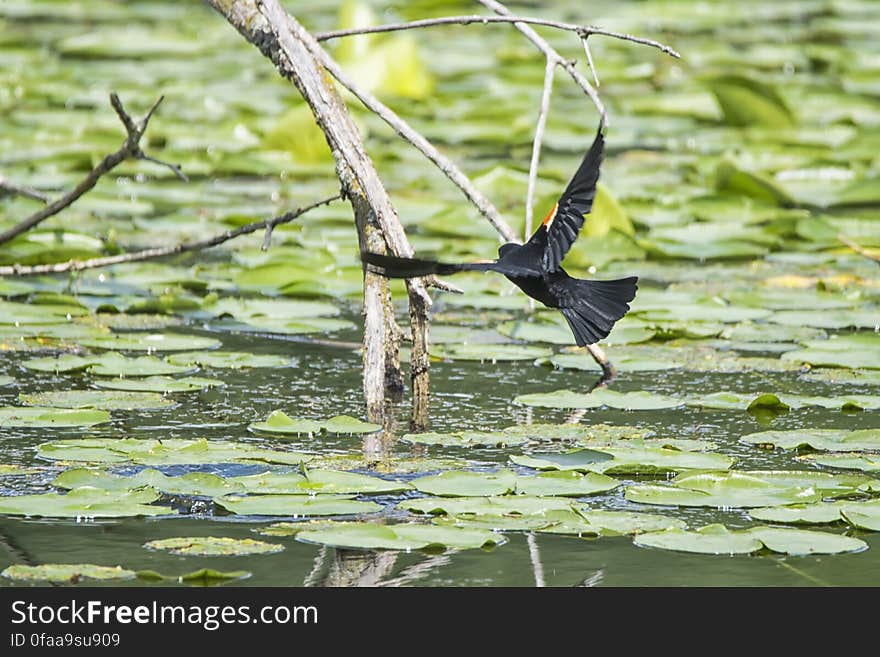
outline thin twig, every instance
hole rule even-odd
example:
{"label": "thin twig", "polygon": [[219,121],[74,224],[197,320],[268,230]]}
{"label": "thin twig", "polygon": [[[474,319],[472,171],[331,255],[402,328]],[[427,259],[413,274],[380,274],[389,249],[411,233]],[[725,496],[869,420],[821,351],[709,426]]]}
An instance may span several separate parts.
{"label": "thin twig", "polygon": [[13,184],[0,175],[0,195],[5,194],[19,195],[32,200],[48,203],[50,200],[49,196],[33,188],[25,186]]}
{"label": "thin twig", "polygon": [[[596,90],[592,85],[576,68],[572,62],[564,58],[545,40],[523,21],[514,22],[515,27],[541,51],[549,61],[563,68],[590,98],[604,120],[607,115],[607,111]],[[500,15],[515,18],[505,6],[495,0],[477,0],[484,6]]]}
{"label": "thin twig", "polygon": [[111,256],[95,258],[82,261],[72,260],[61,263],[29,266],[16,265],[0,266],[0,276],[19,276],[73,272],[125,263],[136,262],[169,256],[213,247],[243,235],[291,222],[311,210],[339,199],[338,194],[289,212],[267,221],[254,222],[217,235],[209,239],[193,242],[181,243],[168,247],[157,247]]}
{"label": "thin twig", "polygon": [[588,66],[592,73],[594,81],[595,87],[598,88],[600,87],[600,82],[598,76],[598,72],[593,62],[592,55],[588,43],[587,37],[584,37],[582,40],[583,47],[585,52],[585,55]]}
{"label": "thin twig", "polygon": [[436,147],[398,115],[372,94],[353,80],[325,50],[319,48],[310,50],[321,64],[341,85],[347,89],[365,106],[396,131],[398,135],[411,144],[439,168],[465,195],[479,211],[491,224],[503,239],[509,242],[519,241],[516,234],[510,226],[506,223],[492,203],[478,190],[464,173],[447,157],[438,151]]}
{"label": "thin twig", "polygon": [[872,260],[877,263],[880,263],[880,254],[875,254],[869,250],[857,243],[842,234],[838,234],[837,239],[858,254]]}
{"label": "thin twig", "polygon": [[186,180],[179,167],[146,155],[140,148],[140,141],[143,136],[151,116],[161,102],[161,97],[156,101],[138,125],[125,110],[119,98],[115,93],[111,93],[110,102],[126,129],[127,137],[119,149],[103,158],[74,189],[12,227],[0,233],[0,244],[3,244],[28,231],[47,219],[57,214],[71,205],[96,185],[101,177],[129,158],[145,160],[168,167],[181,179]]}
{"label": "thin twig", "polygon": [[533,143],[528,182],[526,204],[524,240],[528,240],[531,234],[535,188],[543,138],[548,117],[556,64],[548,58],[546,62],[545,73],[540,106]]}
{"label": "thin twig", "polygon": [[264,238],[261,246],[261,250],[265,252],[270,248],[273,232],[274,226],[271,222],[266,222],[265,227],[266,228]]}
{"label": "thin twig", "polygon": [[509,15],[495,16],[472,15],[451,16],[375,26],[320,32],[313,34],[318,41],[323,41],[343,37],[424,28],[445,25],[464,25],[498,23],[518,23],[550,27],[575,33],[580,36],[601,35],[654,47],[671,56],[678,58],[680,54],[670,47],[657,41],[623,33],[616,32],[593,26],[580,25],[547,19]]}

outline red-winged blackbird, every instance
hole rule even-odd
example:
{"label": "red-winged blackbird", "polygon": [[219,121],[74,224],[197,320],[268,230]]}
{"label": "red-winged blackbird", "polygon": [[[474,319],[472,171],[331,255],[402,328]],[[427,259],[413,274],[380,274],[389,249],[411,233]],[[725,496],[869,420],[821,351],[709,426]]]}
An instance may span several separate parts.
{"label": "red-winged blackbird", "polygon": [[576,238],[593,204],[604,148],[604,137],[601,124],[596,138],[577,171],[560,198],[526,244],[507,243],[499,247],[499,260],[456,264],[367,253],[361,254],[371,271],[390,278],[412,278],[434,274],[447,275],[462,271],[495,271],[504,275],[529,296],[549,307],[559,309],[567,321],[579,346],[593,344],[606,337],[616,321],[625,315],[637,289],[637,276],[608,281],[584,280],[570,277],[560,265]]}

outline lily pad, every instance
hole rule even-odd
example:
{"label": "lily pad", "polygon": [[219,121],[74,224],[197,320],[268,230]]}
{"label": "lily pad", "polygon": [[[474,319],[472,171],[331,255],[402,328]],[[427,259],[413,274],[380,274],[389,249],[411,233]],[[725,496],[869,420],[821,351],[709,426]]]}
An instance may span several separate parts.
{"label": "lily pad", "polygon": [[[732,466],[734,460],[730,457],[718,453],[689,452],[661,447],[632,446],[602,446],[600,453],[589,450],[579,450],[562,454],[511,455],[511,461],[517,464],[542,470],[570,470],[618,475],[636,474],[640,475],[677,473],[692,470],[724,470]],[[602,454],[604,458],[595,458],[593,454]]]}
{"label": "lily pad", "polygon": [[409,484],[395,480],[388,480],[366,475],[341,471],[323,470],[308,468],[304,474],[268,472],[261,474],[228,478],[229,483],[239,486],[249,494],[384,494],[403,491],[411,488]]}
{"label": "lily pad", "polygon": [[548,513],[548,517],[559,518],[559,522],[536,531],[548,533],[584,536],[609,536],[638,534],[643,532],[660,531],[671,528],[685,528],[686,524],[681,520],[657,514],[621,511],[609,511],[584,507],[576,507],[576,516],[565,516]]}
{"label": "lily pad", "polygon": [[491,497],[463,497],[457,498],[427,497],[404,500],[398,504],[398,507],[412,512],[436,515],[440,514],[457,515],[465,514],[534,516],[543,514],[549,511],[570,510],[571,501],[556,497],[544,497],[510,496]]}
{"label": "lily pad", "polygon": [[192,367],[184,367],[171,364],[154,356],[145,356],[129,358],[115,352],[111,352],[95,358],[89,363],[88,369],[89,374],[110,377],[144,377],[186,373],[192,371]]}
{"label": "lily pad", "polygon": [[880,472],[880,455],[865,453],[861,454],[857,453],[832,453],[830,454],[808,454],[798,457],[801,460],[820,465],[844,469],[859,470],[867,472]]}
{"label": "lily pad", "polygon": [[251,572],[242,570],[232,571],[220,571],[209,568],[202,568],[191,572],[175,576],[164,575],[155,571],[149,570],[140,570],[136,572],[137,578],[142,580],[151,581],[171,581],[181,583],[187,583],[196,585],[207,586],[226,581],[245,579],[251,577]]}
{"label": "lily pad", "polygon": [[292,361],[289,357],[267,354],[256,354],[245,352],[219,351],[202,351],[200,352],[186,352],[169,355],[166,359],[169,363],[184,366],[197,366],[207,368],[228,369],[289,367]]}
{"label": "lily pad", "polygon": [[583,474],[575,471],[567,471],[550,471],[531,476],[520,476],[516,478],[516,493],[530,496],[556,496],[579,497],[612,490],[619,486],[622,482],[602,474],[591,472]]}
{"label": "lily pad", "polygon": [[86,338],[79,340],[83,346],[99,349],[130,351],[141,351],[154,352],[203,350],[221,347],[220,341],[212,338],[191,335],[171,334],[132,333],[134,332]]}
{"label": "lily pad", "polygon": [[172,509],[166,507],[150,505],[160,496],[154,489],[143,489],[135,491],[108,491],[96,488],[82,487],[71,491],[64,495],[52,493],[0,497],[0,514],[24,516],[79,518],[153,516],[173,513]]}
{"label": "lily pad", "polygon": [[798,487],[817,490],[828,496],[851,495],[857,493],[865,493],[880,492],[880,480],[865,475],[828,473],[814,470],[736,470],[725,472],[682,474],[671,481],[674,485],[690,489],[711,491],[716,490],[718,486],[740,486],[747,487],[753,485],[758,481],[768,485],[780,487]]}
{"label": "lily pad", "polygon": [[39,445],[37,451],[39,457],[52,460],[77,461],[96,463],[132,463],[148,465],[195,464],[237,462],[259,462],[298,465],[309,460],[311,456],[295,452],[286,452],[266,449],[245,444],[220,441],[168,439],[162,441],[133,439],[77,439],[50,442]]}
{"label": "lily pad", "polygon": [[741,438],[742,442],[762,446],[770,446],[785,449],[792,449],[809,448],[819,451],[839,452],[880,451],[880,429],[868,429],[852,431],[829,429],[806,429],[802,430],[783,430],[767,431],[749,434]]}
{"label": "lily pad", "polygon": [[15,564],[4,569],[0,575],[7,578],[22,581],[44,581],[64,583],[77,583],[84,579],[101,580],[132,579],[136,576],[135,572],[118,566],[112,567],[89,564],[43,564],[35,566],[20,564]]}
{"label": "lily pad", "polygon": [[314,434],[322,432],[337,434],[346,434],[369,433],[381,430],[381,425],[364,422],[352,417],[343,415],[321,420],[297,419],[291,418],[282,411],[276,410],[271,413],[266,421],[249,424],[249,429],[272,433],[295,434]]}
{"label": "lily pad", "polygon": [[451,527],[412,523],[405,523],[390,525],[381,525],[373,523],[334,523],[334,525],[323,529],[300,531],[295,537],[300,541],[353,549],[369,549],[414,550],[434,548],[468,549],[496,547],[507,541],[503,536],[494,532],[480,529]]}
{"label": "lily pad", "polygon": [[148,549],[157,550],[167,550],[173,554],[188,556],[236,556],[256,554],[272,554],[284,550],[284,545],[269,543],[253,539],[237,539],[222,537],[204,536],[206,537],[179,537],[149,541],[143,545]]}
{"label": "lily pad", "polygon": [[683,401],[666,396],[643,391],[620,393],[612,390],[598,389],[589,394],[575,393],[569,390],[559,390],[548,393],[538,393],[518,396],[513,401],[518,404],[549,408],[595,408],[603,406],[624,410],[653,410],[673,408],[683,405]]}
{"label": "lily pad", "polygon": [[163,408],[173,405],[173,401],[153,392],[108,391],[92,390],[72,390],[68,391],[56,391],[19,395],[20,401],[31,406],[52,406],[61,408],[82,409],[92,408],[104,410],[120,410],[153,409]]}
{"label": "lily pad", "polygon": [[14,379],[12,377],[8,376],[0,375],[0,387],[10,385],[14,383]]}
{"label": "lily pad", "polygon": [[106,423],[110,421],[110,414],[103,410],[54,408],[50,407],[0,407],[0,427],[34,427],[55,428],[92,426]]}
{"label": "lily pad", "polygon": [[414,487],[421,492],[432,495],[456,497],[484,497],[510,494],[514,492],[517,482],[516,476],[510,470],[500,470],[495,472],[447,471],[434,475],[417,478],[411,482]]}
{"label": "lily pad", "polygon": [[232,513],[239,515],[291,516],[298,517],[317,516],[350,515],[375,512],[381,510],[381,506],[375,503],[359,501],[332,495],[310,497],[301,495],[273,495],[227,496],[213,499],[215,503]]}
{"label": "lily pad", "polygon": [[430,356],[442,359],[487,362],[498,362],[530,360],[552,356],[552,351],[543,347],[527,345],[507,344],[443,344],[432,348]]}
{"label": "lily pad", "polygon": [[157,470],[147,469],[130,476],[117,475],[103,470],[76,468],[60,473],[52,483],[56,488],[75,489],[86,486],[111,491],[124,491],[147,487],[172,495],[203,496],[210,497],[245,491],[244,485],[211,473],[194,472],[176,476],[168,476]]}
{"label": "lily pad", "polygon": [[863,550],[868,546],[865,542],[855,538],[822,532],[771,527],[757,527],[745,530],[732,531],[720,524],[706,526],[694,532],[678,529],[674,529],[637,535],[634,541],[638,546],[706,554],[750,554],[765,548],[771,551],[794,555],[819,554],[835,554]]}
{"label": "lily pad", "polygon": [[225,385],[223,381],[215,378],[195,377],[187,377],[176,379],[165,376],[149,376],[144,378],[95,380],[94,384],[98,387],[113,390],[118,390],[144,392],[151,392],[165,394],[184,392],[194,392]]}
{"label": "lily pad", "polygon": [[415,444],[468,448],[481,447],[506,447],[524,444],[528,441],[525,436],[511,434],[505,431],[501,432],[485,432],[466,431],[455,433],[434,433],[430,432],[413,434],[406,434],[400,439],[404,442]]}

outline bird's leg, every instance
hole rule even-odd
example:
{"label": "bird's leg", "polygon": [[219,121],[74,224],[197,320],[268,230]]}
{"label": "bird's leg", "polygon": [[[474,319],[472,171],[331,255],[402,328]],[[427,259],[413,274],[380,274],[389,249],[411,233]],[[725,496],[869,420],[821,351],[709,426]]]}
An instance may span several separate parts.
{"label": "bird's leg", "polygon": [[601,368],[603,373],[602,382],[607,382],[614,378],[617,373],[616,369],[608,358],[603,349],[596,344],[586,345],[586,349]]}

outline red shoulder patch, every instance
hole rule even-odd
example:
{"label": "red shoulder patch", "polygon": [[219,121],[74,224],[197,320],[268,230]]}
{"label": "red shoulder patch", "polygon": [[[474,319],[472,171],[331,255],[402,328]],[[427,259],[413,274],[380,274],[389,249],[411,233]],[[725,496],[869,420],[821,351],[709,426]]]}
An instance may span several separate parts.
{"label": "red shoulder patch", "polygon": [[546,216],[542,222],[545,227],[549,230],[550,227],[555,217],[558,207],[558,203],[556,203],[551,210]]}

